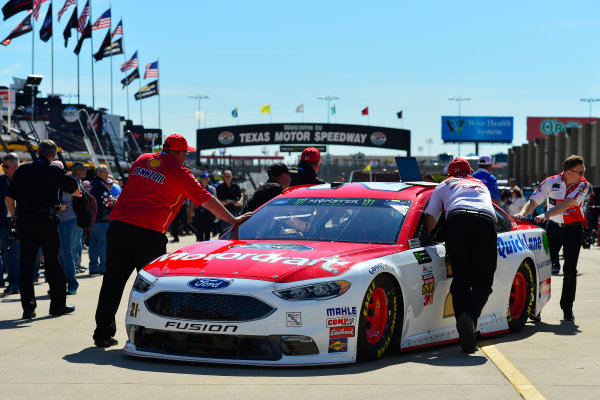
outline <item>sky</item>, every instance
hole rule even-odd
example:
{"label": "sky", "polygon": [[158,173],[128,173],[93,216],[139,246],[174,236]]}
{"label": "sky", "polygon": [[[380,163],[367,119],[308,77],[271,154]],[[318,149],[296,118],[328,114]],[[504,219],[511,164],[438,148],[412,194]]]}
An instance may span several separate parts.
{"label": "sky", "polygon": [[[179,133],[196,143],[198,101],[188,96],[203,95],[210,97],[200,104],[206,115],[201,127],[277,122],[327,122],[327,103],[317,96],[336,96],[336,114],[330,117],[331,122],[402,128],[411,130],[412,155],[447,153],[458,155],[457,144],[443,144],[441,137],[441,116],[458,115],[458,103],[447,99],[453,95],[471,98],[461,104],[462,116],[514,116],[514,146],[526,142],[526,116],[589,117],[589,105],[579,99],[600,96],[599,63],[600,1],[515,1],[493,2],[471,1],[278,1],[217,1],[183,0],[178,2],[127,0],[112,3],[112,26],[123,18],[125,56],[112,57],[113,113],[127,116],[127,97],[119,82],[124,76],[118,67],[138,49],[142,75],[145,64],[159,60],[161,127],[165,134]],[[62,33],[72,8],[54,26],[54,94],[77,94],[77,58],[73,52],[73,37],[65,50]],[[31,34],[27,34],[0,48],[0,85],[10,85],[13,76],[24,77],[32,72]],[[42,93],[52,93],[51,44],[40,41],[38,32],[50,1],[45,2],[35,26],[35,74],[43,74]],[[111,61],[107,59],[94,63],[95,107],[111,108]],[[80,59],[81,102],[92,105],[91,41],[85,41]],[[143,124],[148,128],[158,128],[158,97],[143,99]],[[333,156],[362,152],[369,155],[397,155],[397,151],[345,146],[330,146]],[[0,41],[27,15],[23,12],[0,23]],[[132,99],[138,83],[130,85],[129,116],[136,123],[140,123],[140,103]],[[108,0],[92,0],[92,22],[111,5]],[[507,151],[508,145],[481,145],[480,155]],[[229,149],[227,154],[242,155],[259,154],[261,147]],[[97,30],[92,40],[96,52],[107,30]],[[461,155],[474,151],[474,144],[462,144]],[[53,7],[55,17],[66,0],[55,0]],[[271,115],[260,114],[261,105],[271,104]],[[304,104],[304,115],[295,112],[298,104]],[[230,112],[237,106],[239,118],[233,119]],[[360,115],[362,109],[369,106],[369,117]],[[62,102],[76,102],[76,97],[64,97]],[[273,155],[279,146],[269,146],[268,153]],[[398,120],[396,113],[402,109],[404,118]],[[600,114],[600,103],[592,113]],[[79,0],[80,11],[85,0]]]}

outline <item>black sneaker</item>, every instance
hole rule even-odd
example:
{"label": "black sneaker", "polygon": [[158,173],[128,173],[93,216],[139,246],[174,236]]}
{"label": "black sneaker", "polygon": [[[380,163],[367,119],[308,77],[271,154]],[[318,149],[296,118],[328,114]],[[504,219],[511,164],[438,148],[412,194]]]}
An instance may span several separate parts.
{"label": "black sneaker", "polygon": [[569,310],[563,310],[563,314],[565,322],[566,321],[572,322],[575,320],[574,315],[572,309],[567,309]]}
{"label": "black sneaker", "polygon": [[118,341],[116,339],[112,338],[107,338],[109,339],[95,339],[94,342],[95,346],[102,348],[107,348],[113,346],[118,345]]}
{"label": "black sneaker", "polygon": [[58,316],[71,313],[75,310],[75,306],[71,305],[65,305],[65,306],[57,308],[50,308],[49,310],[49,314],[54,316]]}
{"label": "black sneaker", "polygon": [[22,319],[32,319],[36,317],[36,312],[33,310],[29,311],[24,311],[22,317]]}
{"label": "black sneaker", "polygon": [[459,333],[460,344],[462,348],[465,353],[474,353],[476,350],[476,341],[475,328],[473,320],[469,313],[463,313],[457,320],[457,329]]}

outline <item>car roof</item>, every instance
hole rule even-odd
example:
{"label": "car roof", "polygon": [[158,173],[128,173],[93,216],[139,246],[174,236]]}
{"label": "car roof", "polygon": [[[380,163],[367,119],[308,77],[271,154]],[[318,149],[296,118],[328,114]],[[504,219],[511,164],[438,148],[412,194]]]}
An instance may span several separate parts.
{"label": "car roof", "polygon": [[418,195],[424,191],[433,189],[438,184],[426,182],[359,182],[357,183],[329,183],[318,185],[294,187],[288,189],[282,194],[286,197],[324,197],[357,198],[389,198],[405,200],[414,200]]}

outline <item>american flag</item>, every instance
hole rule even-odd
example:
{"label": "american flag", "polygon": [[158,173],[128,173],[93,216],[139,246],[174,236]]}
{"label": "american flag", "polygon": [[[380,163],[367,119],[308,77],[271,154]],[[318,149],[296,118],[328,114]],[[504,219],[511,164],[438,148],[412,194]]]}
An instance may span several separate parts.
{"label": "american flag", "polygon": [[76,0],[66,0],[65,3],[58,13],[58,21],[59,23],[62,16],[67,10],[71,5],[76,4]]}
{"label": "american flag", "polygon": [[116,27],[112,34],[111,39],[111,40],[117,35],[123,35],[123,31],[122,20],[121,20]]}
{"label": "american flag", "polygon": [[111,10],[110,8],[100,16],[92,26],[92,30],[97,30],[111,27]]}
{"label": "american flag", "polygon": [[130,60],[127,61],[121,65],[121,72],[125,72],[132,68],[134,68],[138,67],[138,60],[137,51],[136,51]]}
{"label": "american flag", "polygon": [[36,21],[37,21],[41,7],[42,3],[46,1],[47,0],[35,0],[33,11],[33,15]]}
{"label": "american flag", "polygon": [[158,76],[158,61],[147,64],[146,67],[144,77],[144,79],[149,78],[155,77],[156,79]]}
{"label": "american flag", "polygon": [[78,28],[77,30],[82,34],[85,28],[87,19],[90,15],[90,13],[89,0],[88,0],[78,20]]}

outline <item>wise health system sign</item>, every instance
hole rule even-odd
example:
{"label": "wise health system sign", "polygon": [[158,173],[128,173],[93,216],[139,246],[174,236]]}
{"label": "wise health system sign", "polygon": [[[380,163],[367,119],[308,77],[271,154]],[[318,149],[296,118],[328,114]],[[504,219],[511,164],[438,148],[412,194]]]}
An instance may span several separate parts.
{"label": "wise health system sign", "polygon": [[568,128],[575,128],[580,127],[585,123],[595,122],[598,118],[594,117],[590,118],[574,117],[527,117],[527,140],[531,141],[538,138],[544,138],[549,135],[555,135],[559,132],[564,131]]}
{"label": "wise health system sign", "polygon": [[513,117],[491,117],[479,116],[475,117],[471,116],[442,116],[442,140],[445,142],[483,142],[510,143],[513,139]]}

